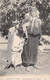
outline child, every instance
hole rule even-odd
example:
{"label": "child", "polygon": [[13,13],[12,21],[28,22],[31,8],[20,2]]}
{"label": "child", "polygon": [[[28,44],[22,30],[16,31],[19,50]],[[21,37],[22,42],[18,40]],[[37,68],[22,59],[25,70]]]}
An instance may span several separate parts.
{"label": "child", "polygon": [[13,25],[16,26],[9,29],[8,43],[8,53],[9,57],[7,65],[5,68],[6,69],[7,67],[7,69],[11,67],[15,67],[14,68],[18,65],[21,65],[22,61],[21,58],[22,50],[23,52],[24,39],[21,34],[21,36],[20,37],[18,29],[19,27],[19,22],[17,20],[13,22]]}
{"label": "child", "polygon": [[15,68],[17,65],[21,65],[22,61],[21,59],[21,55],[23,51],[24,41],[24,39],[21,35],[20,37],[18,29],[19,27],[19,23],[18,23],[15,28],[13,40],[12,49],[12,56],[11,61]]}

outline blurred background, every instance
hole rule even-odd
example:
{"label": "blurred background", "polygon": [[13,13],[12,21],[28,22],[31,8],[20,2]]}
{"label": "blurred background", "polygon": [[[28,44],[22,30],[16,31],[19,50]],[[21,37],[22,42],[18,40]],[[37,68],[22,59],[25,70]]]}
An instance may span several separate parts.
{"label": "blurred background", "polygon": [[19,20],[22,19],[23,19],[24,15],[29,9],[29,7],[34,6],[32,5],[37,4],[35,5],[39,11],[40,15],[40,17],[43,23],[42,26],[42,34],[46,35],[50,35],[50,0],[12,0],[14,1],[10,0],[0,0],[0,32],[4,38],[5,34],[7,39],[8,33],[8,31],[10,27],[13,27],[12,20],[13,22],[16,18],[16,16]]}

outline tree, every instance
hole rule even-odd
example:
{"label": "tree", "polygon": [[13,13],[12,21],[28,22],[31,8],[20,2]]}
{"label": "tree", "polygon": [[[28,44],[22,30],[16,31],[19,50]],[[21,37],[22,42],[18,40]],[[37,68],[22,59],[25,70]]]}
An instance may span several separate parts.
{"label": "tree", "polygon": [[42,0],[41,4],[39,1],[36,3],[36,5],[40,13],[40,17],[43,21],[44,22],[42,27],[43,33],[44,34],[48,34],[49,36],[50,32],[50,26],[49,28],[50,24],[49,26],[50,22],[50,16],[49,18],[50,14],[50,1],[48,0]]}
{"label": "tree", "polygon": [[[48,28],[48,26],[46,26],[49,22],[50,21],[50,1],[49,0],[0,0],[1,5],[0,5],[0,29],[4,30],[5,31],[5,30],[8,30],[12,26],[13,26],[12,23],[17,17],[19,20],[22,21],[22,19],[24,19],[24,16],[29,10],[31,6],[34,6],[35,5],[39,11],[40,13],[40,17],[43,22],[43,25],[42,25],[43,32],[45,35],[46,33],[49,34],[46,32],[46,29],[50,29],[50,28]],[[46,28],[47,27],[47,28]],[[49,30],[48,30],[49,31]],[[45,32],[45,33],[44,32]]]}

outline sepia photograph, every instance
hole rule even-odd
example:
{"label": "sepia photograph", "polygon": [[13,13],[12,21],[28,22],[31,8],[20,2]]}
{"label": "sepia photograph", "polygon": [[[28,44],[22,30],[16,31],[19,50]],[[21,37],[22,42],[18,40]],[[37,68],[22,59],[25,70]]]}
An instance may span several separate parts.
{"label": "sepia photograph", "polygon": [[[36,75],[41,75],[45,74],[46,75],[50,75],[50,0],[0,0],[0,76],[9,76],[26,75],[24,74],[29,75],[29,74]],[[23,80],[47,80],[49,79],[28,79],[29,77],[26,79]],[[15,80],[15,79],[11,78],[13,79],[11,80]],[[16,80],[19,80],[17,78]],[[5,79],[8,80],[10,79]],[[22,80],[24,79],[20,79]]]}

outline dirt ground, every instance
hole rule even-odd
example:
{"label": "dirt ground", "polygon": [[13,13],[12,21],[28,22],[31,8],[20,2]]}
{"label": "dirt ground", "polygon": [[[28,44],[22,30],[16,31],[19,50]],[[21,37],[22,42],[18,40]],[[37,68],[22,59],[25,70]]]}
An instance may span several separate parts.
{"label": "dirt ground", "polygon": [[27,72],[24,66],[17,67],[16,72],[13,67],[8,68],[10,69],[5,69],[4,71],[4,68],[7,63],[7,59],[8,59],[10,55],[8,54],[7,47],[7,40],[5,40],[5,39],[0,37],[0,75],[3,76],[10,75],[23,74],[31,74],[29,73],[34,74],[50,74],[50,48],[49,48],[50,46],[50,45],[44,45],[47,47],[48,46],[49,49],[47,49],[45,48],[46,49],[41,51],[40,48],[43,48],[43,46],[39,47],[41,46],[39,46],[38,56],[37,65],[41,67],[41,69],[38,69],[32,68],[32,70],[28,72],[28,70]]}

